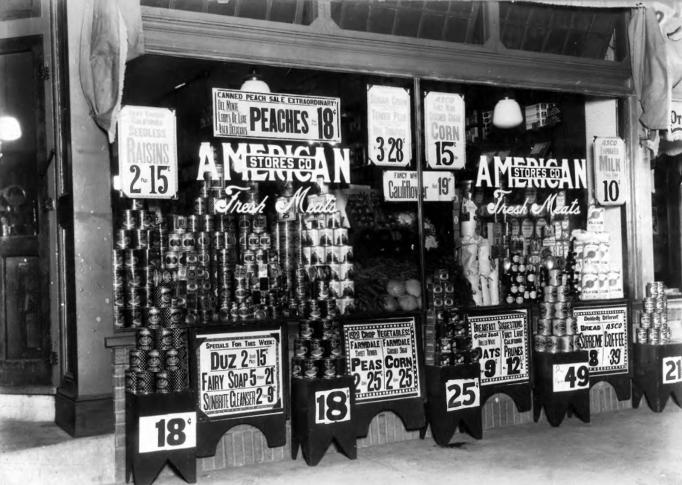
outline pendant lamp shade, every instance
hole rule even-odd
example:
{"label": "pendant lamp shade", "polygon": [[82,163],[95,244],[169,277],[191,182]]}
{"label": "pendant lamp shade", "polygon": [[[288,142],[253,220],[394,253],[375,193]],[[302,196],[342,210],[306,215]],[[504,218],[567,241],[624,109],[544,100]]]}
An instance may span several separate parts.
{"label": "pendant lamp shade", "polygon": [[513,128],[519,125],[523,122],[523,117],[520,106],[516,100],[505,97],[497,102],[494,108],[492,122],[495,127],[505,129]]}
{"label": "pendant lamp shade", "polygon": [[260,78],[255,69],[253,69],[248,79],[245,80],[240,89],[241,91],[263,93],[270,93],[270,89],[267,83]]}

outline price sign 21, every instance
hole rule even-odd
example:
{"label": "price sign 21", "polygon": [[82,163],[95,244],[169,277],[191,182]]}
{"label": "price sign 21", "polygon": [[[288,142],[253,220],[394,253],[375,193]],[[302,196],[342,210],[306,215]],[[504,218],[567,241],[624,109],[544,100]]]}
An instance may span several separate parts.
{"label": "price sign 21", "polygon": [[663,376],[662,380],[663,384],[671,384],[675,383],[682,382],[682,356],[675,356],[673,357],[666,357],[662,359],[663,372]]}

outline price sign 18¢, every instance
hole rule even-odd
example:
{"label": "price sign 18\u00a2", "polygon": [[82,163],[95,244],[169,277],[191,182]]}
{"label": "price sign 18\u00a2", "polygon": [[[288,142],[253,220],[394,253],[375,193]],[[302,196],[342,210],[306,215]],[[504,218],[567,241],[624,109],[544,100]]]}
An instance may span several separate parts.
{"label": "price sign 18\u00a2", "polygon": [[141,416],[139,419],[139,454],[152,452],[177,450],[196,447],[196,412],[185,412],[151,416]]}
{"label": "price sign 18\u00a2", "polygon": [[323,391],[319,391],[315,393],[315,422],[318,424],[332,424],[351,420],[350,401],[350,389],[346,387],[344,388],[327,390]]}

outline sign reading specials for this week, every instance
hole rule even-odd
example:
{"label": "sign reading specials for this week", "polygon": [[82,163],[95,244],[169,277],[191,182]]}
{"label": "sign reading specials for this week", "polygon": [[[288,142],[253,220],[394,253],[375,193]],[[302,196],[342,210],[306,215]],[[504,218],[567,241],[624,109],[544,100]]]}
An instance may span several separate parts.
{"label": "sign reading specials for this week", "polygon": [[340,118],[340,98],[307,96],[277,93],[259,93],[213,88],[213,129],[215,137],[275,139],[294,141],[339,143],[341,139]]}
{"label": "sign reading specials for this week", "polygon": [[118,165],[121,190],[125,196],[132,198],[167,199],[175,197],[178,185],[176,126],[175,112],[165,108],[137,106],[125,106],[121,109],[118,125]]}
{"label": "sign reading specials for this week", "polygon": [[595,196],[598,203],[603,206],[607,206],[622,205],[625,201],[625,189],[624,185],[626,152],[624,140],[617,137],[595,137],[594,144],[594,169],[595,175],[594,184]]}
{"label": "sign reading specials for this week", "polygon": [[410,164],[412,155],[411,124],[411,100],[409,90],[398,87],[371,85],[367,91],[368,145],[368,158],[374,165],[389,167],[402,167]]}
{"label": "sign reading specials for this week", "polygon": [[424,124],[426,151],[426,161],[429,168],[436,169],[462,169],[465,165],[465,139],[463,135],[465,130],[465,106],[463,96],[454,93],[428,92],[424,99]]}
{"label": "sign reading specials for this week", "polygon": [[[384,200],[390,202],[417,202],[419,190],[418,183],[418,171],[388,170],[383,172],[383,186]],[[453,172],[431,171],[427,171],[423,173],[423,200],[429,202],[450,202],[454,200],[455,196],[455,178]]]}

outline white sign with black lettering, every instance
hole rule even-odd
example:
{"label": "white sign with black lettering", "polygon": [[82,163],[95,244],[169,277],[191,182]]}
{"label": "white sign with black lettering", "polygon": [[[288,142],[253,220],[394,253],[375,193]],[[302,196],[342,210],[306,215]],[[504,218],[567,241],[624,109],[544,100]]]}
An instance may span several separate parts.
{"label": "white sign with black lettering", "polygon": [[627,305],[608,307],[574,307],[573,314],[576,321],[580,349],[588,351],[590,371],[591,375],[603,375],[621,373],[627,373],[629,368],[628,338],[628,310]]}
{"label": "white sign with black lettering", "polygon": [[281,359],[281,330],[264,330],[258,331],[198,335],[197,340],[201,342],[197,350],[197,363],[198,409],[209,417],[229,416],[239,414],[278,410],[283,407]]}
{"label": "white sign with black lettering", "polygon": [[348,371],[354,378],[356,401],[363,401],[395,399],[420,396],[420,370],[417,351],[417,340],[414,317],[400,319],[371,320],[361,323],[349,323],[344,325],[344,334]]}
{"label": "white sign with black lettering", "polygon": [[[383,172],[383,184],[384,200],[390,202],[403,202],[407,201],[414,202],[418,201],[418,173],[415,171],[408,171],[388,170]],[[426,171],[422,173],[423,177],[423,200],[426,202],[452,202],[455,197],[455,178],[453,172],[437,171]]]}
{"label": "white sign with black lettering", "polygon": [[480,407],[480,387],[478,378],[473,379],[455,379],[447,380],[445,385],[446,393],[446,412],[456,411],[467,408]]}
{"label": "white sign with black lettering", "polygon": [[674,356],[672,357],[664,357],[662,360],[663,371],[663,375],[662,384],[671,384],[675,383],[682,382],[682,356]]}
{"label": "white sign with black lettering", "polygon": [[589,369],[587,363],[572,363],[568,364],[553,364],[553,392],[570,392],[589,388]]}
{"label": "white sign with black lettering", "polygon": [[151,416],[143,416],[139,417],[139,453],[147,453],[168,450],[176,450],[196,447],[196,412],[185,412],[183,413],[174,413]]}
{"label": "white sign with black lettering", "polygon": [[525,381],[529,380],[528,333],[528,318],[526,309],[502,314],[471,315],[468,317],[473,348],[480,347],[482,352],[480,361],[481,369],[481,386],[503,383],[508,383]]}
{"label": "white sign with black lettering", "polygon": [[307,96],[279,93],[257,93],[217,88],[213,88],[213,129],[215,137],[253,138],[295,141],[341,143],[340,119],[340,98]]}
{"label": "white sign with black lettering", "polygon": [[400,167],[409,165],[412,157],[411,138],[411,99],[409,90],[403,88],[377,85],[373,85],[368,88],[367,95],[368,145],[368,158],[375,166]]}
{"label": "white sign with black lettering", "polygon": [[332,424],[351,420],[351,413],[350,402],[351,396],[349,387],[315,392],[315,422],[318,424]]}
{"label": "white sign with black lettering", "polygon": [[594,141],[594,171],[595,175],[594,182],[595,197],[598,203],[603,206],[612,206],[625,204],[625,170],[626,152],[624,140],[617,137],[597,137]]}
{"label": "white sign with black lettering", "polygon": [[670,107],[670,124],[668,132],[668,139],[673,140],[682,140],[682,100],[672,100]]}
{"label": "white sign with black lettering", "polygon": [[424,125],[426,152],[426,161],[429,168],[450,170],[464,168],[466,159],[465,152],[465,106],[463,96],[454,93],[428,92],[424,99]]}
{"label": "white sign with black lettering", "polygon": [[121,189],[124,195],[130,198],[167,199],[175,197],[178,185],[177,147],[176,136],[176,122],[175,113],[169,109],[139,106],[124,106],[121,110],[118,123],[118,166]]}

